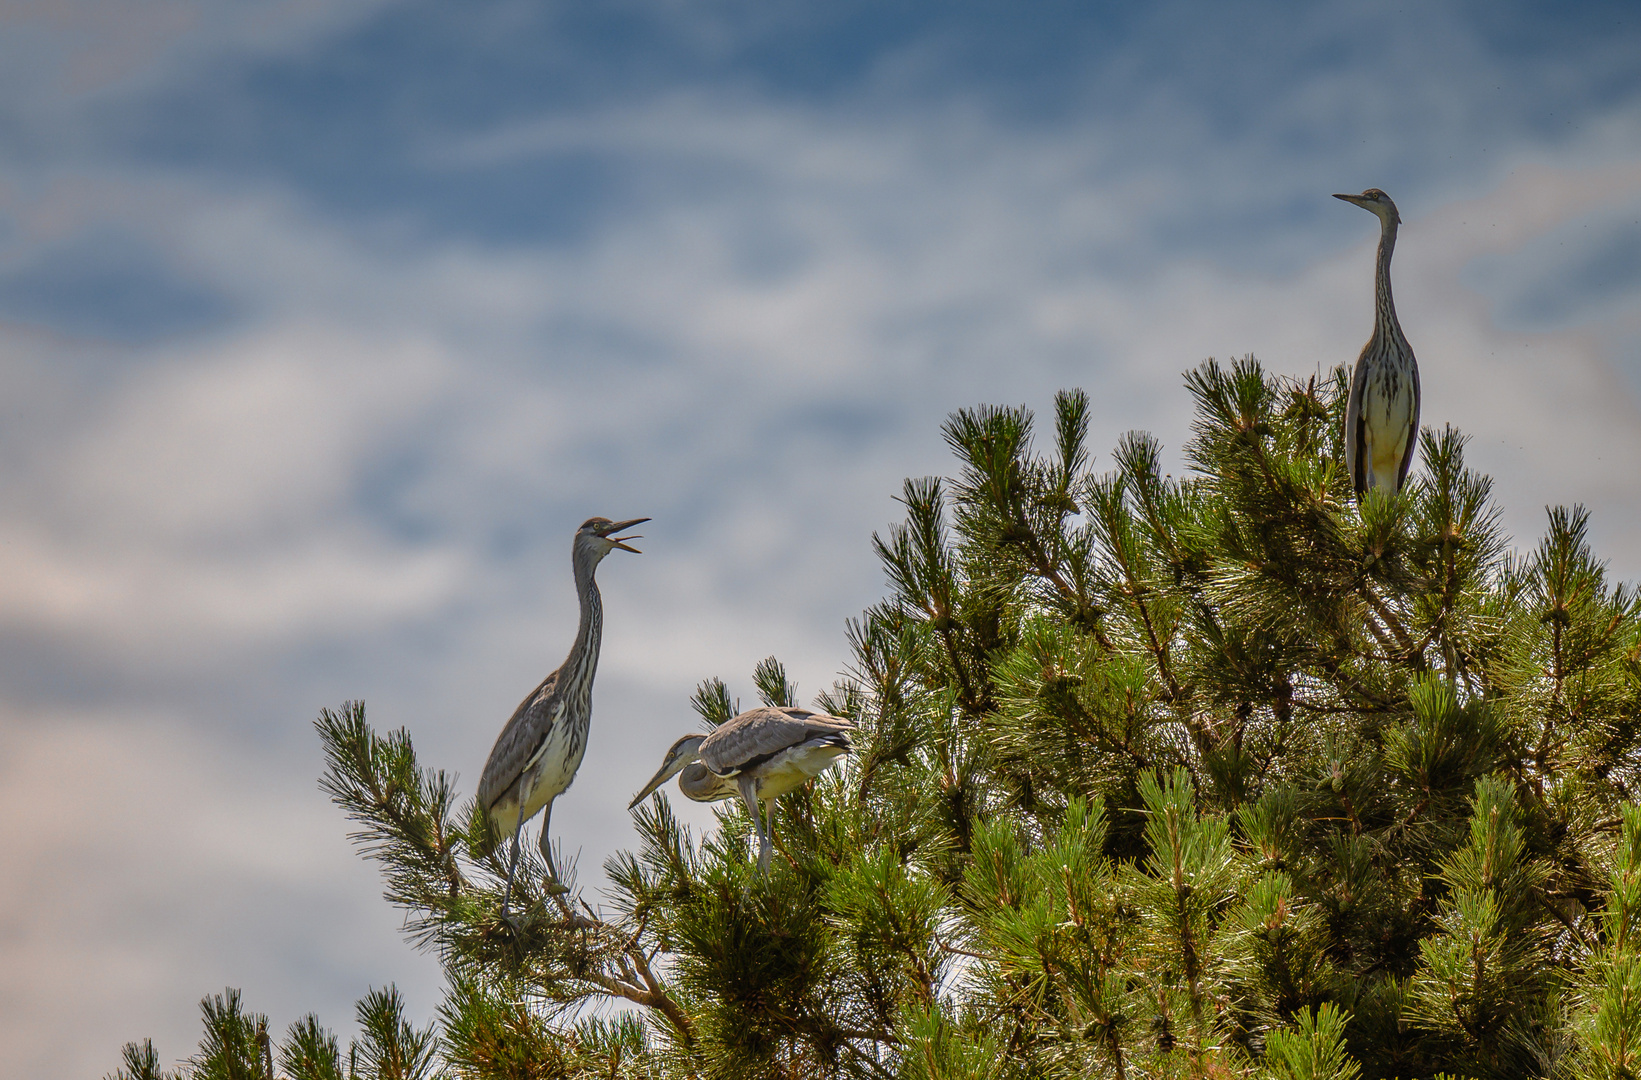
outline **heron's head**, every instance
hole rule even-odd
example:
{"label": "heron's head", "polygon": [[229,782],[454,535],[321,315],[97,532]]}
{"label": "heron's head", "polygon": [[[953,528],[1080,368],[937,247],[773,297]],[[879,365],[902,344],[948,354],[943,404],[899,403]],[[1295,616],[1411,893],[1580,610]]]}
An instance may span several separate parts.
{"label": "heron's head", "polygon": [[678,739],[668,750],[658,771],[629,805],[629,810],[635,807],[669,779],[698,758],[700,746],[707,736],[700,734],[691,734]]}
{"label": "heron's head", "polygon": [[1369,188],[1359,195],[1343,194],[1335,194],[1334,197],[1362,207],[1375,213],[1386,224],[1400,224],[1401,220],[1396,205],[1385,192],[1376,188]]}
{"label": "heron's head", "polygon": [[625,541],[641,538],[636,536],[620,537],[615,534],[649,520],[645,518],[632,519],[616,522],[600,517],[593,517],[584,522],[576,532],[575,547],[578,554],[585,553],[592,556],[595,561],[600,560],[611,551],[617,548],[634,553],[640,553],[637,549],[630,547]]}

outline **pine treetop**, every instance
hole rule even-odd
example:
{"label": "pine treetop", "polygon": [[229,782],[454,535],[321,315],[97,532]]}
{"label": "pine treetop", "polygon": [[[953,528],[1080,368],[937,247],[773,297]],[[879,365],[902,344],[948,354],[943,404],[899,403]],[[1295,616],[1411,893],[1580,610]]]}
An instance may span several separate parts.
{"label": "pine treetop", "polygon": [[[816,705],[859,724],[858,757],[781,800],[773,873],[756,873],[745,810],[729,802],[700,839],[678,824],[664,794],[635,812],[639,844],[606,863],[606,904],[543,891],[540,860],[526,847],[509,922],[499,917],[505,846],[441,772],[420,765],[407,732],[376,733],[359,703],[320,716],[326,790],[351,818],[415,944],[439,955],[450,982],[437,1025],[416,1029],[390,990],[360,1002],[361,1034],[348,1053],[310,1016],[277,1045],[233,995],[206,1000],[207,1039],[182,1075],[325,1077],[1396,1077],[1637,1076],[1641,1058],[1641,601],[1590,553],[1583,509],[1551,508],[1545,537],[1521,555],[1501,535],[1488,479],[1465,467],[1463,437],[1450,428],[1422,433],[1418,466],[1401,495],[1353,497],[1339,446],[1346,378],[1273,378],[1250,359],[1201,365],[1185,381],[1198,406],[1181,477],[1166,476],[1152,435],[1125,435],[1103,472],[1087,447],[1087,395],[1061,392],[1040,452],[1031,411],[1011,406],[960,410],[944,427],[956,474],[905,482],[905,520],[873,539],[890,592],[847,626],[850,670]],[[768,704],[796,704],[797,692],[773,657],[753,672],[752,688]],[[693,703],[709,725],[737,711],[727,684],[707,679]],[[161,1077],[153,1050],[132,1045],[118,1077]]]}

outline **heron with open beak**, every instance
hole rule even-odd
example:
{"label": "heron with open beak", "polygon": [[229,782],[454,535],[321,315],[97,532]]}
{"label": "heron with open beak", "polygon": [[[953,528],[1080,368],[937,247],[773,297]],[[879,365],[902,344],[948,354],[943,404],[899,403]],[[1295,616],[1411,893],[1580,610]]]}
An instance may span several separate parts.
{"label": "heron with open beak", "polygon": [[552,802],[569,788],[585,755],[591,716],[591,694],[600,649],[602,626],[602,600],[594,577],[597,566],[613,549],[640,553],[626,542],[640,537],[614,535],[651,519],[643,518],[616,521],[594,516],[579,526],[572,544],[572,566],[580,610],[578,630],[567,660],[524,698],[500,733],[483,769],[477,798],[499,833],[511,833],[513,840],[502,910],[506,914],[519,852],[519,838],[523,823],[540,811],[543,817],[539,846],[555,885],[560,879],[552,857],[549,831]]}

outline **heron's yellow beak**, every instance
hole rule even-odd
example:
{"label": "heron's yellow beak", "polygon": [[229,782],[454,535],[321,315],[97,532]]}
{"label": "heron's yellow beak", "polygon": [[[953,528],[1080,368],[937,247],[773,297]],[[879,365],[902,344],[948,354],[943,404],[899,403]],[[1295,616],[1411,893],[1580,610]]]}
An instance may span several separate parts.
{"label": "heron's yellow beak", "polygon": [[633,553],[642,553],[637,549],[632,547],[623,541],[639,539],[639,536],[618,537],[610,535],[635,526],[652,519],[645,517],[612,523],[600,531],[600,535],[611,542],[613,546]]}
{"label": "heron's yellow beak", "polygon": [[686,762],[669,760],[634,798],[629,804],[629,811],[635,808],[669,779],[683,768]]}
{"label": "heron's yellow beak", "polygon": [[1363,205],[1363,200],[1360,195],[1350,194],[1343,194],[1335,193],[1333,197],[1352,203],[1359,206]]}

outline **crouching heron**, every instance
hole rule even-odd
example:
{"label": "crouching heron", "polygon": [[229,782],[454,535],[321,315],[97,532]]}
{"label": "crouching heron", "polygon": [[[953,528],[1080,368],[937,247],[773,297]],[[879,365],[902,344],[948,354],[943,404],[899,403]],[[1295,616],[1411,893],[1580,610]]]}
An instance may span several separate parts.
{"label": "crouching heron", "polygon": [[710,802],[741,795],[752,817],[759,842],[759,869],[767,873],[770,858],[775,800],[807,783],[852,750],[850,735],[857,728],[846,720],[802,708],[765,706],[749,710],[718,726],[710,735],[692,734],[678,739],[667,752],[661,767],[629,805],[631,810],[674,775],[681,772],[680,789],[693,801]]}
{"label": "crouching heron", "polygon": [[511,832],[513,840],[502,912],[506,914],[519,852],[519,836],[524,822],[540,811],[543,817],[539,846],[555,885],[559,876],[552,858],[549,830],[552,802],[571,785],[585,753],[591,717],[591,695],[601,642],[602,604],[594,573],[600,561],[614,549],[639,553],[625,542],[639,537],[613,535],[650,519],[632,519],[616,522],[597,516],[583,523],[574,536],[571,561],[580,608],[578,631],[568,658],[522,701],[500,733],[483,770],[477,798],[499,833]]}

